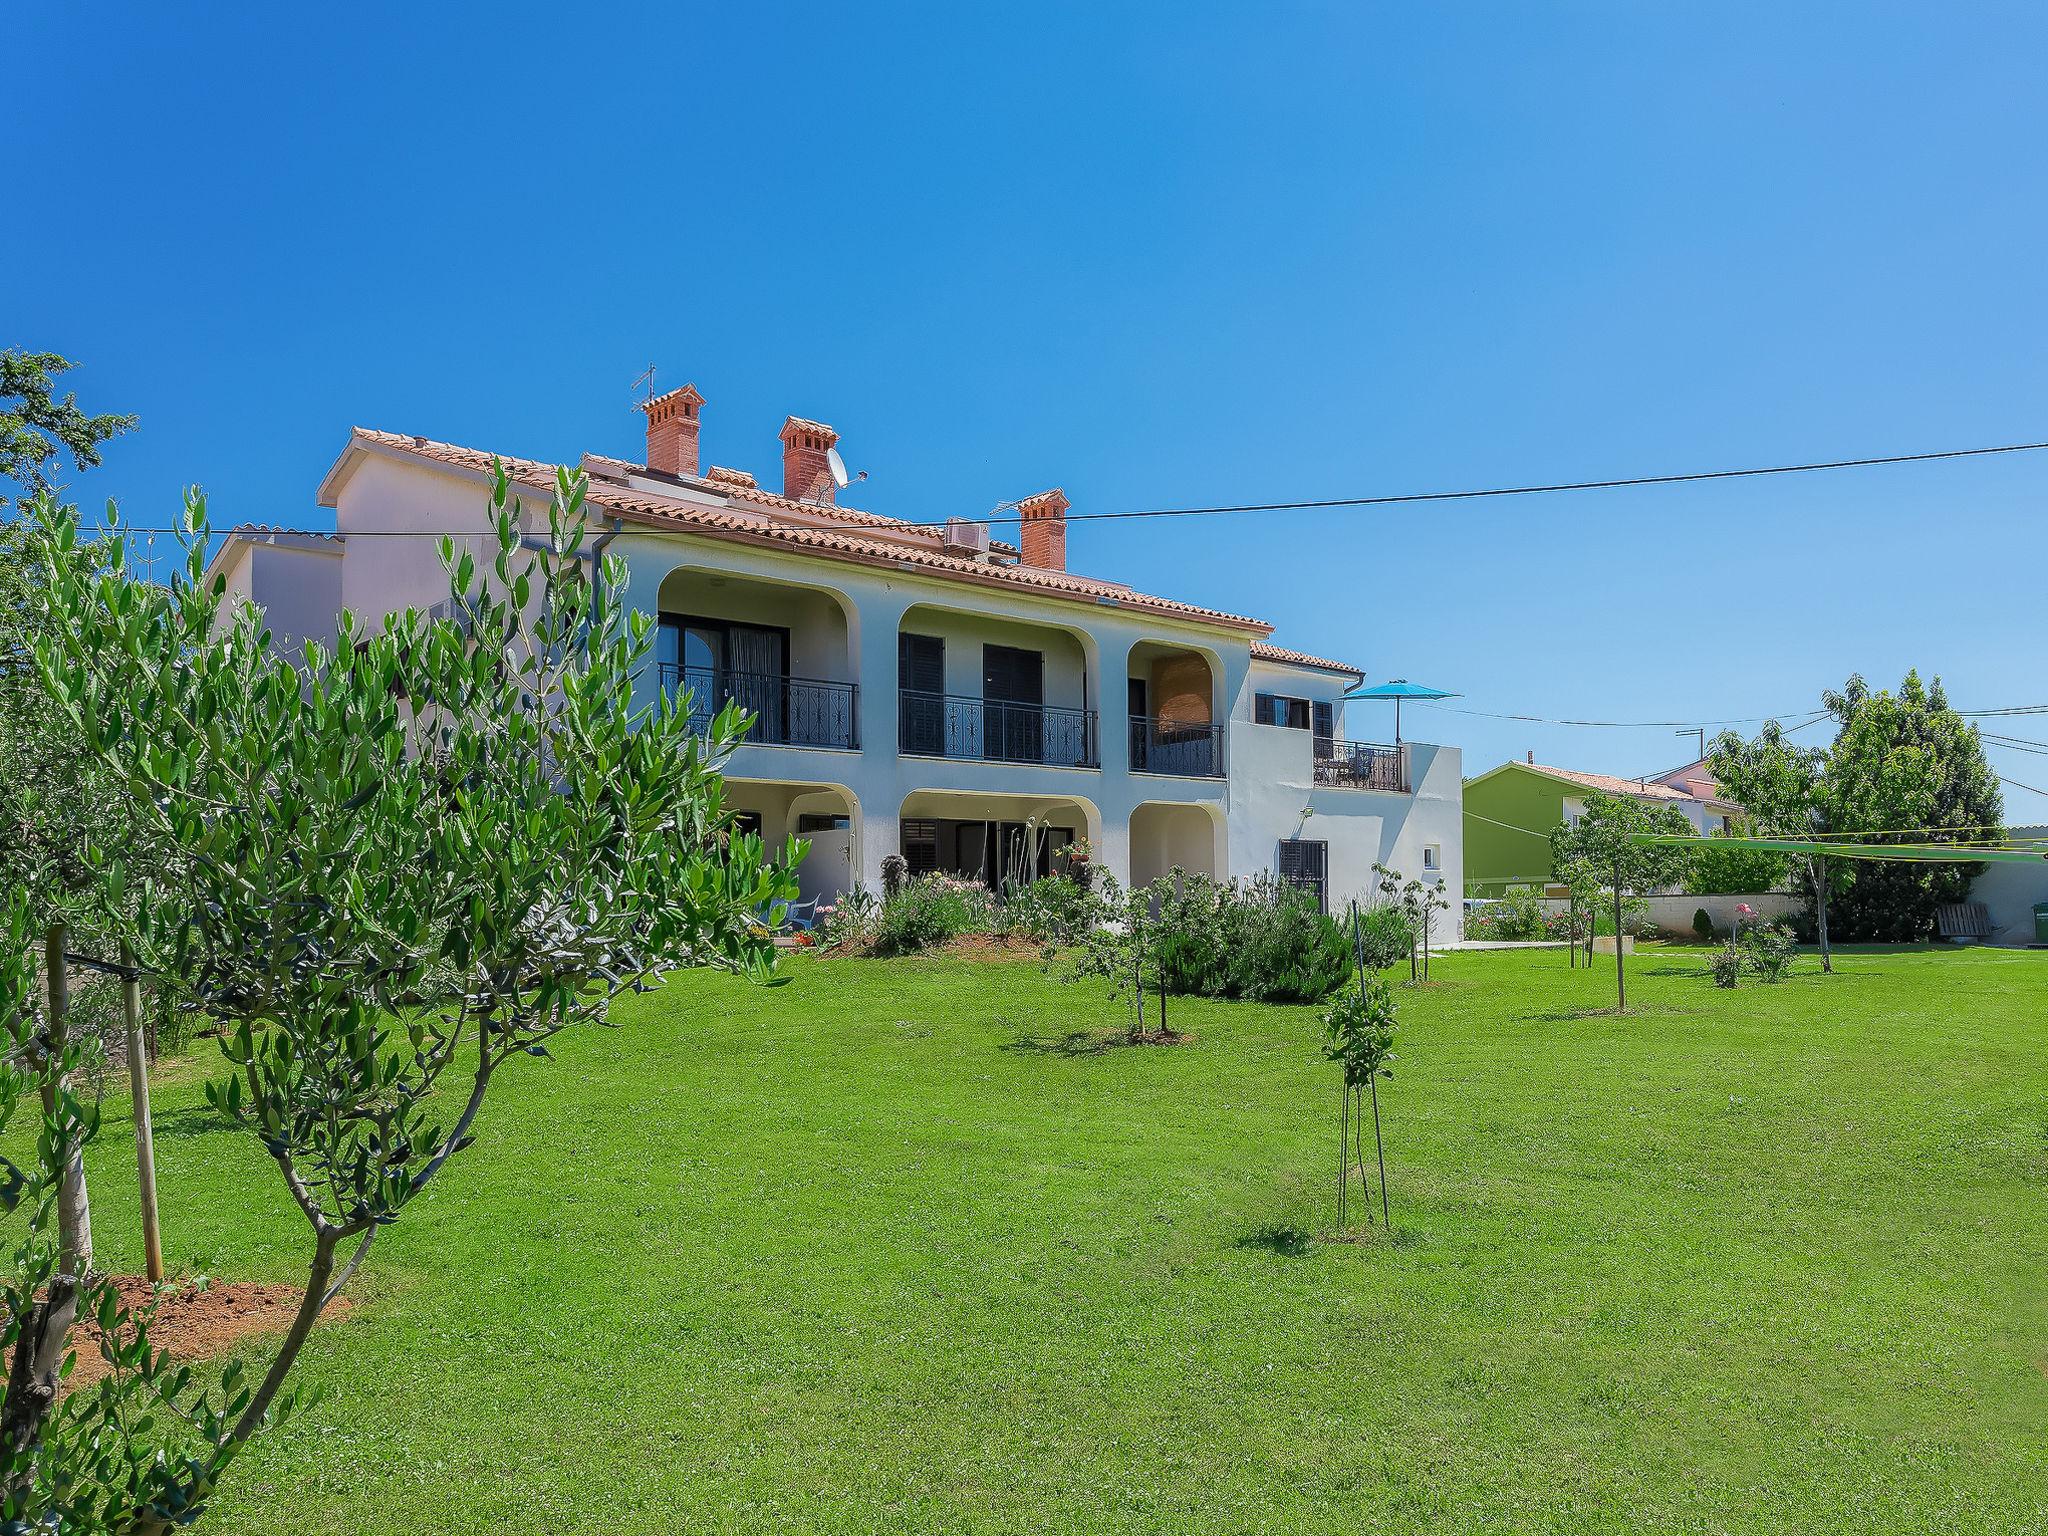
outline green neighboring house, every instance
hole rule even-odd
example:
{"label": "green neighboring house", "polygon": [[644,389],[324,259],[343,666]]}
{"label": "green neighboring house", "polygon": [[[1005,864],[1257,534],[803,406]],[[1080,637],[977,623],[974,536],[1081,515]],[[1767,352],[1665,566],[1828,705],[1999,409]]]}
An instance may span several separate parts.
{"label": "green neighboring house", "polygon": [[1582,813],[1589,793],[1624,795],[1651,803],[1677,805],[1703,834],[1726,830],[1741,808],[1723,799],[1704,762],[1695,761],[1658,777],[1638,780],[1540,765],[1531,762],[1508,763],[1464,782],[1464,886],[1467,897],[1496,897],[1515,887],[1543,888],[1553,882],[1549,840],[1552,829]]}

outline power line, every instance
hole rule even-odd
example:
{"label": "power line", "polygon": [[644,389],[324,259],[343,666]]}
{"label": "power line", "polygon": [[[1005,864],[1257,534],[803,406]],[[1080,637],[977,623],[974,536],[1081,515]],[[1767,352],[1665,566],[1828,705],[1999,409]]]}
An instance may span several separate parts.
{"label": "power line", "polygon": [[[1519,722],[1584,728],[1627,729],[1676,727],[1692,728],[1757,724],[1781,719],[1792,711],[1760,716],[1718,719],[1623,721],[1542,717],[1526,714],[1481,711],[1422,700],[1407,701],[1422,708],[1437,709],[1475,717]],[[1826,717],[1827,711],[1821,711],[1785,729],[1789,732],[1804,729]]]}
{"label": "power line", "polygon": [[[1769,477],[2047,451],[2048,441],[1751,467],[1469,489],[1294,500],[1067,513],[1066,523],[1235,515],[1289,511],[1338,510],[1558,494]],[[1022,516],[989,514],[925,522],[898,520],[903,526],[934,532],[952,521],[991,527],[1022,523]],[[385,529],[351,532],[348,537],[443,537],[448,529]],[[812,522],[763,516],[755,526],[816,528]],[[136,532],[177,532],[175,525],[123,524]],[[830,516],[829,509],[821,504],[820,515]]]}

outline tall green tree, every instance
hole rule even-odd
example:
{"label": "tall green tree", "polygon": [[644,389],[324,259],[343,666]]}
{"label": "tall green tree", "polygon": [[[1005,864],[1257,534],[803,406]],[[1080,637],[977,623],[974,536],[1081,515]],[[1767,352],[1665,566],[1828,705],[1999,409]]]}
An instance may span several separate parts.
{"label": "tall green tree", "polygon": [[[90,414],[78,408],[73,393],[56,394],[55,379],[76,365],[59,354],[0,349],[0,480],[13,482],[27,496],[51,489],[47,468],[65,452],[79,472],[100,464],[100,446],[136,425],[135,416],[109,413]],[[0,506],[8,500],[0,494]]]}
{"label": "tall green tree", "polygon": [[[1752,741],[1724,732],[1709,757],[1718,782],[1765,834],[1789,838],[1825,834],[1843,841],[1965,843],[2000,836],[2004,811],[1997,778],[1985,757],[1978,731],[1950,707],[1939,677],[1930,685],[1910,670],[1897,691],[1871,690],[1860,674],[1822,697],[1837,732],[1826,751],[1797,747],[1773,721]],[[1835,937],[1878,942],[1911,942],[1934,935],[1938,906],[1965,900],[1982,865],[1855,861],[1844,859],[1805,860],[1809,899]]]}
{"label": "tall green tree", "polygon": [[[1908,672],[1897,692],[1871,690],[1861,676],[1852,676],[1842,690],[1823,695],[1839,729],[1828,754],[1819,797],[1827,831],[1879,840],[1927,842],[1969,842],[2002,834],[2003,806],[1997,778],[1986,759],[1977,728],[1951,709],[1939,677],[1924,685],[1916,670]],[[1923,940],[1935,934],[1938,906],[1965,900],[1982,865],[1858,861],[1831,904],[1838,933],[1857,939],[1900,942]]]}

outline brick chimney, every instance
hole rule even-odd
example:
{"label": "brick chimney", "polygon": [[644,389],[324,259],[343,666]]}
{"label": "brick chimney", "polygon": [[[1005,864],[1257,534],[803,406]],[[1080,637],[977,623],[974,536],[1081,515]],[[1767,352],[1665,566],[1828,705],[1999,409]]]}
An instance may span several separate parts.
{"label": "brick chimney", "polygon": [[1066,570],[1066,527],[1065,514],[1070,504],[1062,490],[1055,488],[1025,499],[1018,504],[1022,525],[1020,544],[1022,565],[1060,571]]}
{"label": "brick chimney", "polygon": [[646,415],[646,464],[648,468],[664,473],[696,476],[699,472],[699,452],[700,412],[705,400],[692,383],[645,402],[639,407]]}
{"label": "brick chimney", "polygon": [[810,500],[830,504],[835,502],[837,488],[830,473],[826,455],[839,438],[832,426],[793,416],[787,418],[779,435],[784,448],[784,497],[795,500]]}

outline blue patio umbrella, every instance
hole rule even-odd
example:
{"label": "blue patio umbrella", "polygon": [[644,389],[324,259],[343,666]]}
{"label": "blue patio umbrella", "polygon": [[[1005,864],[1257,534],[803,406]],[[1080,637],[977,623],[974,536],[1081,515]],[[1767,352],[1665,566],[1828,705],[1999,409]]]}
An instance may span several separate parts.
{"label": "blue patio umbrella", "polygon": [[1392,700],[1395,705],[1395,745],[1401,742],[1400,710],[1402,701],[1407,699],[1436,700],[1462,696],[1455,693],[1414,683],[1404,679],[1394,679],[1384,683],[1355,689],[1345,695],[1346,700]]}

